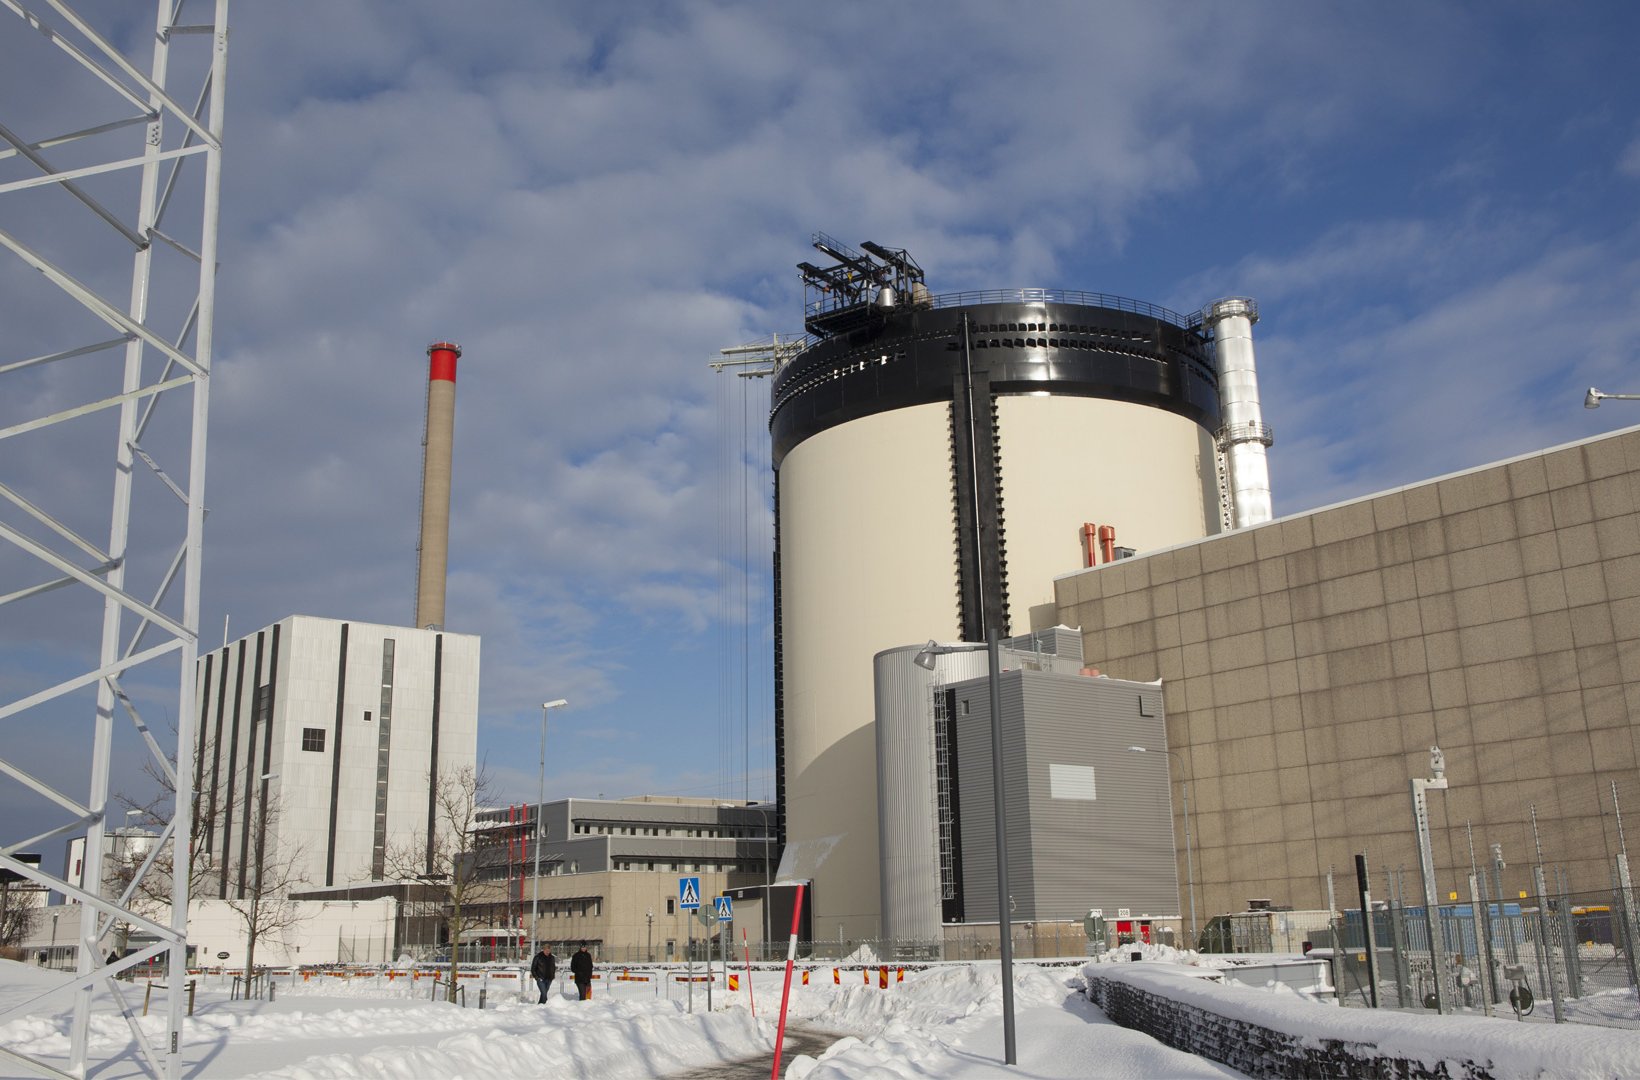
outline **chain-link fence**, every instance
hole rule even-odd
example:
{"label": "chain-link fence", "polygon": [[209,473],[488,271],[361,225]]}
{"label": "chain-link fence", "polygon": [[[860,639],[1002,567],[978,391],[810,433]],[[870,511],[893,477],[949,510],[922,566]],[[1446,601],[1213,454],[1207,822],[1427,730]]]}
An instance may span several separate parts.
{"label": "chain-link fence", "polygon": [[[999,959],[999,936],[997,923],[949,925],[943,937],[938,940],[836,937],[799,940],[797,954],[800,960],[846,963],[913,963],[935,961],[979,961]],[[1019,959],[1075,958],[1088,955],[1091,946],[1081,913],[1071,916],[1015,922],[1009,927],[1014,956]],[[1134,941],[1180,944],[1178,918],[1159,919],[1106,919],[1105,932],[1094,945],[1099,951]],[[681,963],[690,959],[691,942],[669,939],[626,947],[602,942],[588,944],[601,963]],[[758,962],[785,962],[789,942],[784,938],[763,942],[714,937],[709,949],[715,958],[725,946],[736,959]],[[696,936],[691,944],[694,961],[705,959],[709,947],[704,936]]]}
{"label": "chain-link fence", "polygon": [[[1370,919],[1376,964],[1368,965],[1367,929],[1359,909],[1345,910],[1335,925],[1334,977],[1340,1004],[1367,1008],[1375,1004],[1385,1007],[1530,1015],[1540,1009],[1552,1012],[1554,1020],[1599,1023],[1636,1016],[1635,994],[1640,992],[1633,945],[1634,921],[1625,899],[1633,893],[1616,884],[1602,891],[1549,891],[1499,902],[1481,898],[1437,907],[1434,932],[1440,950],[1431,950],[1432,927],[1427,908],[1394,902],[1375,904]],[[1317,946],[1334,945],[1323,938]]]}

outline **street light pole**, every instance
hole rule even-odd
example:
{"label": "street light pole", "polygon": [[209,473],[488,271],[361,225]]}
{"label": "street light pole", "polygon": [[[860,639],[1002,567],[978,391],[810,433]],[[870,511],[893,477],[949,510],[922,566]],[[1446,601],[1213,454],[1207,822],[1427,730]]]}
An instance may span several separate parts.
{"label": "street light pole", "polygon": [[1431,964],[1433,971],[1435,1010],[1438,1014],[1448,1012],[1446,982],[1448,970],[1442,934],[1432,853],[1426,794],[1427,790],[1444,790],[1448,788],[1444,767],[1444,754],[1437,745],[1430,748],[1431,778],[1411,778],[1410,785],[1416,835],[1424,888],[1425,912],[1428,921]]}
{"label": "street light pole", "polygon": [[913,662],[926,670],[934,671],[937,655],[985,650],[988,654],[988,676],[990,700],[995,841],[996,847],[998,904],[1005,1063],[1010,1066],[1017,1063],[1012,964],[1011,920],[1008,869],[1003,748],[1001,729],[1000,642],[998,631],[993,627],[988,630],[986,644],[967,644],[943,646],[931,640],[914,657]]}
{"label": "street light pole", "polygon": [[1606,399],[1621,400],[1640,400],[1640,394],[1632,394],[1603,392],[1591,387],[1587,391],[1584,404],[1585,408],[1590,409],[1598,408],[1601,401]]}
{"label": "street light pole", "polygon": [[[1183,802],[1187,864],[1187,882],[1190,910],[1191,941],[1194,946],[1199,932],[1198,928],[1192,847],[1192,837],[1189,798],[1189,778],[1185,773],[1182,756],[1177,752],[1169,750],[1159,751],[1181,761],[1181,779],[1183,790]],[[1129,752],[1145,753],[1152,752],[1149,748],[1140,746],[1129,746]]]}
{"label": "street light pole", "polygon": [[534,827],[531,917],[530,928],[530,943],[536,945],[538,918],[540,854],[542,837],[542,824],[544,804],[544,780],[545,746],[549,711],[553,708],[567,706],[567,699],[556,699],[542,704],[543,713],[540,746],[540,767],[538,783],[538,800],[534,813]]}

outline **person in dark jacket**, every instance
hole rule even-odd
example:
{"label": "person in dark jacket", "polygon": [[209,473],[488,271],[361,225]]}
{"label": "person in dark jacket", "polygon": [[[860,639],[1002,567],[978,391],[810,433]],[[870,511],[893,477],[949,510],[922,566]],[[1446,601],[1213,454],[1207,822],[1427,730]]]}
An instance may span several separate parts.
{"label": "person in dark jacket", "polygon": [[540,992],[539,1004],[546,1004],[550,988],[556,974],[557,961],[550,944],[546,944],[538,951],[531,964],[530,973],[538,985]]}
{"label": "person in dark jacket", "polygon": [[570,964],[572,974],[578,990],[580,1000],[591,1000],[591,983],[593,971],[593,960],[586,947],[586,943],[582,942],[578,950],[572,957]]}

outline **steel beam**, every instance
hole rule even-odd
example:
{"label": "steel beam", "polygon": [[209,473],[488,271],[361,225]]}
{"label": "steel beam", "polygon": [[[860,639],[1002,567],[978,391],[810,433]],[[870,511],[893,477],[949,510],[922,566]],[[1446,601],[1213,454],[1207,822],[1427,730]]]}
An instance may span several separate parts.
{"label": "steel beam", "polygon": [[[91,1015],[113,1003],[137,1039],[137,1061],[158,1075],[180,1077],[189,895],[195,700],[208,418],[226,82],[228,0],[155,0],[155,22],[124,39],[102,32],[67,0],[0,0],[0,12],[17,16],[35,34],[15,34],[19,44],[66,56],[75,73],[116,92],[108,113],[66,134],[41,137],[45,108],[26,101],[6,112],[0,158],[26,159],[42,174],[0,184],[0,254],[36,271],[94,319],[55,319],[52,307],[0,296],[0,318],[36,355],[0,360],[9,400],[33,400],[22,380],[81,361],[86,379],[105,376],[108,366],[81,360],[122,346],[124,360],[112,385],[79,406],[10,418],[1,433],[0,544],[55,572],[45,583],[0,583],[0,603],[24,625],[49,605],[57,621],[84,617],[84,598],[101,599],[101,625],[85,628],[78,661],[56,660],[51,687],[0,702],[0,745],[14,747],[0,763],[0,784],[12,785],[54,817],[24,844],[84,832],[87,855],[77,881],[19,863],[17,838],[0,835],[0,864],[85,905],[74,980],[1,1012],[0,1021],[74,1002],[67,1075],[86,1076]],[[112,782],[130,766],[116,740],[115,710],[122,709],[171,788],[160,835],[132,881],[112,890],[104,880]],[[39,712],[43,723],[60,724],[69,693],[96,690],[96,707],[86,747],[86,794],[71,796],[35,773],[14,728]],[[145,1032],[112,976],[162,955],[169,965],[166,1030],[158,1040]],[[81,491],[105,491],[106,458],[83,453],[88,425],[100,425],[113,451],[108,543],[90,541],[68,524],[86,517]],[[153,709],[150,669],[174,666],[178,729],[174,755],[149,729],[142,714]],[[83,239],[79,224],[89,212],[130,240],[136,251],[111,258]],[[142,928],[160,940],[108,963],[100,950],[116,922]],[[169,905],[132,910],[142,883],[169,863]],[[83,474],[83,483],[44,488],[23,469],[42,459]],[[39,232],[41,190],[55,187],[72,198],[46,200],[48,240],[38,245],[20,239],[13,220]],[[118,304],[86,284],[127,276],[128,298]],[[74,143],[74,167],[58,169],[44,151]],[[120,336],[99,341],[83,331],[99,319]],[[13,1060],[48,1076],[65,1071],[17,1056]],[[155,411],[159,398],[185,395],[184,407]],[[159,484],[139,491],[137,461]],[[74,182],[99,177],[94,200]],[[171,84],[190,83],[190,110]],[[78,424],[70,443],[60,426],[71,419]],[[164,461],[186,445],[186,462]],[[30,131],[31,105],[43,121]],[[173,538],[156,548],[148,536]]]}

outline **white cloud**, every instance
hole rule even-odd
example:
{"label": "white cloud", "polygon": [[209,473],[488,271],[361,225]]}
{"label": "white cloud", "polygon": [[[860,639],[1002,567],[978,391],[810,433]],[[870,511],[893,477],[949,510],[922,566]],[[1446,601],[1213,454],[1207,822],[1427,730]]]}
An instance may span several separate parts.
{"label": "white cloud", "polygon": [[[1221,294],[1247,291],[1266,305],[1259,346],[1279,499],[1292,507],[1423,475],[1435,460],[1465,464],[1579,430],[1546,405],[1552,379],[1601,382],[1622,372],[1634,340],[1632,234],[1587,223],[1574,197],[1527,183],[1519,126],[1487,127],[1526,91],[1496,78],[1518,43],[1485,12],[1439,7],[1375,11],[1045,2],[1022,11],[974,1],[936,6],[556,5],[500,0],[474,10],[426,1],[237,5],[234,13],[207,541],[206,624],[231,611],[236,633],[297,611],[392,622],[410,617],[427,342],[449,337],[465,345],[457,402],[449,626],[484,634],[484,744],[499,757],[521,745],[544,686],[584,704],[576,721],[611,731],[654,732],[659,712],[686,708],[695,730],[718,723],[719,634],[741,617],[716,591],[737,583],[738,529],[721,489],[770,491],[761,464],[748,476],[719,443],[741,444],[742,401],[704,368],[718,348],[798,326],[797,262],[813,229],[910,248],[938,290],[1032,285],[1134,292],[1185,310]],[[585,776],[613,794],[661,782],[660,760],[711,782],[696,746],[642,738]],[[107,443],[79,439],[0,474],[30,490],[62,490]],[[5,307],[7,333],[43,352],[68,331],[60,305],[33,294],[22,313]],[[91,381],[52,372],[0,398],[0,416],[87,398]],[[767,667],[769,513],[760,508],[747,557],[760,663]],[[40,94],[37,135],[74,126],[93,99]],[[88,533],[106,529],[105,472],[76,503]],[[1561,12],[1533,22],[1541,38],[1589,41],[1578,16]],[[53,86],[53,58],[0,71]],[[16,296],[38,276],[0,267],[0,296]],[[1562,92],[1594,116],[1592,81]],[[766,434],[756,406],[748,414],[753,457]],[[43,197],[12,227],[39,231]],[[0,62],[20,48],[19,35],[0,35]],[[124,36],[144,30],[111,4]],[[1490,169],[1459,168],[1477,146]],[[105,242],[92,228],[60,240]]]}
{"label": "white cloud", "polygon": [[1640,178],[1640,138],[1636,138],[1625,147],[1618,160],[1618,170],[1622,175],[1634,178]]}

